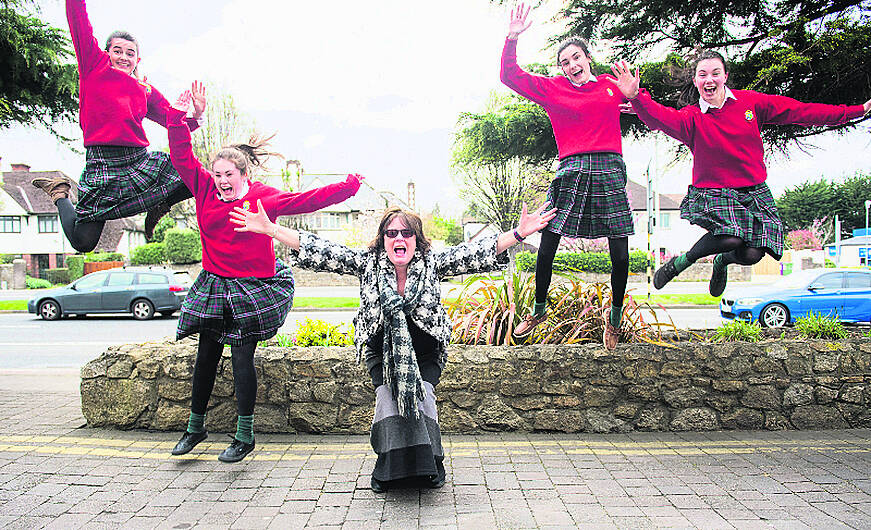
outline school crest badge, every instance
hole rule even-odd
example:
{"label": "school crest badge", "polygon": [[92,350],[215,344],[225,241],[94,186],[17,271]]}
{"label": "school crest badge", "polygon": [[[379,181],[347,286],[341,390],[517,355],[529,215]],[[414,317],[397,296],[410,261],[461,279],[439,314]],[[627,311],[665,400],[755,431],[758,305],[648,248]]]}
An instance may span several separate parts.
{"label": "school crest badge", "polygon": [[614,95],[614,93],[612,89],[611,88],[607,88],[606,90],[609,96],[613,97]]}
{"label": "school crest badge", "polygon": [[745,120],[748,121],[748,122],[753,120],[754,116],[753,111],[748,109],[748,110],[745,111]]}
{"label": "school crest badge", "polygon": [[242,208],[247,211],[251,210],[250,209],[250,201],[246,200],[243,203]]}

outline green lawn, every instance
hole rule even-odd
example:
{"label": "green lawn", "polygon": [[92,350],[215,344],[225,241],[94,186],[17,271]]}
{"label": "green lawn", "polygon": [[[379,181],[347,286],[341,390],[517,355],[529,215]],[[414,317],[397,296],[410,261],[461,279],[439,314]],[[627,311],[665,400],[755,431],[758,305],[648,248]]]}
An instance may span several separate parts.
{"label": "green lawn", "polygon": [[5,301],[0,301],[0,310],[27,310],[27,300],[7,300]]}
{"label": "green lawn", "polygon": [[293,302],[293,308],[354,308],[359,307],[359,298],[355,297],[296,297]]}
{"label": "green lawn", "polygon": [[[720,298],[713,297],[708,294],[653,294],[650,299],[650,303],[654,304],[671,305],[677,305],[681,304],[692,305],[718,305]],[[643,296],[634,297],[638,303],[648,300]]]}

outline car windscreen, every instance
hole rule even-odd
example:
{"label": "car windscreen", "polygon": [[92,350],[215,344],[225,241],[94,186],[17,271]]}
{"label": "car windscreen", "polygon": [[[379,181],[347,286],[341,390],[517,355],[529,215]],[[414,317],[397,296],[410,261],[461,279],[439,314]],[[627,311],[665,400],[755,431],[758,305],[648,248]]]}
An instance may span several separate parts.
{"label": "car windscreen", "polygon": [[808,270],[794,273],[784,277],[773,284],[773,287],[781,289],[791,289],[804,288],[821,273],[817,270]]}

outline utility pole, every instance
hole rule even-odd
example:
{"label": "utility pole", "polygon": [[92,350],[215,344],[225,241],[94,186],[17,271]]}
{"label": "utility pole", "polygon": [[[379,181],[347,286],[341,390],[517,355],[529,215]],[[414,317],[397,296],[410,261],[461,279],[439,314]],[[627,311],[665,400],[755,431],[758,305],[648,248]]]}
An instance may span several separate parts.
{"label": "utility pole", "polygon": [[652,268],[651,262],[649,258],[653,256],[652,249],[652,240],[656,218],[655,217],[655,210],[653,184],[653,174],[648,164],[647,173],[647,188],[646,206],[647,214],[647,254],[648,258],[647,271],[647,299],[650,300],[651,294]]}

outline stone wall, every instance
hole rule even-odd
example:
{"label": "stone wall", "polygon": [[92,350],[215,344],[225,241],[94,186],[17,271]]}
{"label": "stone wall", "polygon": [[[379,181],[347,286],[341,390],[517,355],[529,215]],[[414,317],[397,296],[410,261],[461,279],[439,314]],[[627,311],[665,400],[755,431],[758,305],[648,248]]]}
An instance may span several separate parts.
{"label": "stone wall", "polygon": [[[837,342],[770,339],[759,343],[679,343],[673,348],[643,344],[621,345],[612,353],[595,344],[511,347],[454,346],[437,392],[443,430],[450,432],[515,431],[609,432],[673,430],[758,429],[821,429],[871,426],[871,342],[863,336]],[[255,362],[258,378],[257,430],[264,432],[367,433],[373,412],[373,390],[364,369],[355,363],[353,348],[284,348],[258,347]],[[83,413],[89,426],[178,430],[186,424],[196,340],[188,339],[178,342],[159,342],[113,347],[83,367],[81,389]],[[226,348],[208,414],[208,427],[214,430],[233,430],[235,419],[231,362]]]}

